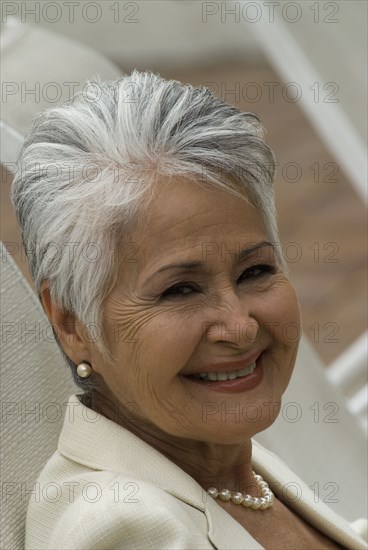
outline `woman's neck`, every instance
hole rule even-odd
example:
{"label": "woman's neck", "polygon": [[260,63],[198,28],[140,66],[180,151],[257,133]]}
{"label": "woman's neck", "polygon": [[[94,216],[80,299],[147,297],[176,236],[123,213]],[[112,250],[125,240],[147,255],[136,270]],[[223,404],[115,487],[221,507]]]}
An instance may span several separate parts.
{"label": "woman's neck", "polygon": [[188,439],[174,436],[163,431],[159,428],[146,420],[137,417],[134,410],[129,410],[111,398],[106,398],[106,394],[93,390],[88,397],[88,406],[96,412],[117,423],[125,428],[157,450],[182,469],[198,482],[200,486],[206,490],[214,486],[220,490],[226,488],[231,490],[244,492],[256,496],[260,496],[252,471],[252,444],[251,439],[244,440],[241,444],[231,445]]}

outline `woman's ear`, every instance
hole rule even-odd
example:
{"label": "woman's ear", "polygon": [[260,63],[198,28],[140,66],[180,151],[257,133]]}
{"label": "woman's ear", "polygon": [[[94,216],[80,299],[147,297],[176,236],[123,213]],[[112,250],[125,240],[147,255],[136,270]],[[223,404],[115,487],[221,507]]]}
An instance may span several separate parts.
{"label": "woman's ear", "polygon": [[83,327],[73,314],[66,312],[55,302],[51,298],[49,286],[49,282],[46,280],[41,283],[41,300],[44,311],[48,318],[50,323],[56,332],[64,351],[76,365],[83,361],[90,361],[90,350],[83,336]]}

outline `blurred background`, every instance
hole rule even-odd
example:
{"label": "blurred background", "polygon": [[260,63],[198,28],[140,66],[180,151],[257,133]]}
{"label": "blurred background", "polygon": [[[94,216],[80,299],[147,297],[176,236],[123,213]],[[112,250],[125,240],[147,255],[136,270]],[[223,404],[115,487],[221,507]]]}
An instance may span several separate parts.
{"label": "blurred background", "polygon": [[[60,104],[84,87],[86,80],[99,74],[103,80],[111,80],[134,69],[153,70],[165,78],[208,87],[217,95],[242,110],[258,113],[267,131],[266,141],[274,150],[278,164],[275,188],[278,219],[283,250],[301,305],[304,334],[316,355],[302,354],[303,369],[318,359],[336,392],[323,394],[325,405],[346,400],[347,407],[367,435],[367,378],[366,369],[367,341],[367,242],[366,219],[367,187],[367,2],[363,0],[308,1],[239,1],[233,2],[169,0],[103,1],[4,1],[2,5],[1,48],[2,63],[1,76],[1,239],[33,289],[9,196],[17,152],[34,115],[41,110]],[[329,424],[320,425],[319,452],[323,464],[331,448],[331,441],[341,439],[341,447],[335,454],[346,452],[346,460],[339,459],[349,472],[333,479],[345,480],[347,494],[357,495],[361,486],[365,460],[362,451],[351,451],[356,460],[361,456],[361,466],[351,467],[349,452],[354,437],[362,443],[353,426],[346,428],[341,411],[340,426]],[[350,496],[339,503],[346,516],[358,517],[364,498],[362,494],[352,509]],[[320,383],[317,372],[311,374],[316,392]],[[304,455],[303,436],[295,447]],[[311,423],[310,433],[313,438],[318,425]],[[304,383],[297,380],[300,393],[304,391]],[[309,405],[313,400],[313,389],[308,393]],[[301,460],[298,454],[294,467],[298,467]],[[353,484],[352,469],[356,474]]]}

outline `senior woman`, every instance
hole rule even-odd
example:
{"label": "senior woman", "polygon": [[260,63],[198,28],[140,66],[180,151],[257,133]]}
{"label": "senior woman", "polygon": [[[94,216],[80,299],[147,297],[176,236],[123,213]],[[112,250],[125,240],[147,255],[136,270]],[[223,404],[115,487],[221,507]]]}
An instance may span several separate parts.
{"label": "senior woman", "polygon": [[[45,111],[35,118],[18,159],[22,168],[13,181],[12,196],[33,279],[59,345],[82,392],[70,397],[58,448],[43,469],[38,481],[49,497],[29,502],[26,530],[26,549],[292,549],[365,548],[365,543],[350,525],[320,502],[314,503],[313,493],[281,460],[251,439],[271,425],[277,417],[295,362],[299,341],[287,337],[286,325],[300,328],[300,308],[280,250],[273,194],[274,157],[264,142],[260,120],[214,97],[210,90],[165,80],[154,73],[136,71],[113,82],[92,81],[68,103]],[[283,489],[291,482],[300,484],[301,499]]]}

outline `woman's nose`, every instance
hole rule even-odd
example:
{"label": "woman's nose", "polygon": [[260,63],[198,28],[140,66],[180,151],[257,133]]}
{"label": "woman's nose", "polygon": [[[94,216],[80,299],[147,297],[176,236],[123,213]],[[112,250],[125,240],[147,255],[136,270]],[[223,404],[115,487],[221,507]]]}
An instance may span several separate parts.
{"label": "woman's nose", "polygon": [[256,341],[259,335],[259,324],[249,311],[249,306],[239,299],[234,292],[231,297],[228,295],[226,301],[224,300],[216,308],[216,313],[211,320],[204,321],[202,340],[213,343],[220,342],[225,342],[235,344],[239,347],[248,347]]}

